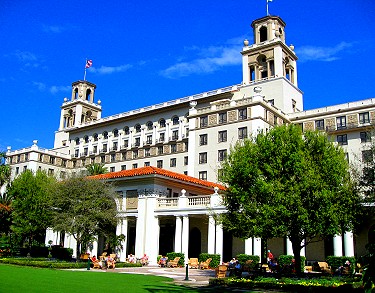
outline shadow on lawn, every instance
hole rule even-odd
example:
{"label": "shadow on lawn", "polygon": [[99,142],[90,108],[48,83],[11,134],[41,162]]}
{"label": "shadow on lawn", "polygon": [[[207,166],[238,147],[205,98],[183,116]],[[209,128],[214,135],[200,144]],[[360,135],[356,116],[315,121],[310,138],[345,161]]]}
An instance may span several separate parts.
{"label": "shadow on lawn", "polygon": [[[218,293],[225,292],[232,292],[237,291],[238,293],[238,289],[232,289],[214,286],[194,287],[196,288],[180,285],[164,285],[164,286],[148,288],[148,286],[145,286],[144,289],[149,292],[152,293],[173,292],[177,293],[182,292],[189,292],[193,293],[194,292],[205,293],[220,292]],[[254,292],[250,290],[249,290],[245,292]]]}

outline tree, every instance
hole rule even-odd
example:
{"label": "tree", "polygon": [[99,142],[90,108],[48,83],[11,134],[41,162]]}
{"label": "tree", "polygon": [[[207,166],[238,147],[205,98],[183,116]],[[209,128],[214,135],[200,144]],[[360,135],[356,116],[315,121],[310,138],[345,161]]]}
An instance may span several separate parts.
{"label": "tree", "polygon": [[5,164],[5,160],[6,156],[5,152],[0,152],[0,190],[2,186],[8,182],[9,182],[11,173],[9,165]]}
{"label": "tree", "polygon": [[86,167],[88,175],[93,176],[93,175],[97,175],[107,173],[108,170],[107,169],[104,165],[105,164],[97,163],[91,163]]}
{"label": "tree", "polygon": [[79,258],[81,249],[81,245],[85,246],[97,235],[103,232],[101,227],[115,226],[117,222],[117,210],[115,200],[116,193],[110,184],[104,181],[88,178],[80,176],[76,176],[57,183],[52,193],[53,202],[51,202],[53,214],[52,226],[54,230],[60,231],[64,231],[72,235],[77,240],[77,249],[76,254],[78,260]]}
{"label": "tree", "polygon": [[38,171],[34,174],[31,170],[27,170],[13,180],[8,190],[8,196],[12,197],[12,223],[11,230],[17,235],[21,236],[24,241],[27,237],[30,248],[34,240],[40,243],[44,243],[44,238],[46,229],[51,223],[51,213],[49,203],[50,203],[49,198],[50,191],[56,181],[54,177],[48,176],[45,171]]}
{"label": "tree", "polygon": [[4,233],[8,234],[10,230],[11,216],[11,205],[12,197],[8,195],[4,189],[4,193],[2,188],[6,188],[5,187],[5,184],[9,183],[11,174],[9,165],[5,164],[6,152],[0,152],[0,233]]}
{"label": "tree", "polygon": [[360,205],[360,197],[355,191],[349,172],[349,166],[342,149],[330,142],[325,134],[307,131],[302,134],[300,127],[295,125],[284,125],[270,130],[268,133],[260,133],[255,137],[237,143],[231,150],[229,155],[222,165],[222,181],[228,185],[228,192],[224,199],[228,212],[222,215],[223,225],[236,236],[241,238],[258,237],[266,239],[277,237],[288,237],[292,245],[297,271],[301,268],[300,249],[310,242],[352,230]]}

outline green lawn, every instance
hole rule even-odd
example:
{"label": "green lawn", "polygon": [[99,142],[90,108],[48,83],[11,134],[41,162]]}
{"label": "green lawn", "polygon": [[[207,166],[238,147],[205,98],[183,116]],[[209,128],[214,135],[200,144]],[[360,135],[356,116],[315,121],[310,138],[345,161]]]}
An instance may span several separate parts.
{"label": "green lawn", "polygon": [[52,292],[56,293],[60,292],[65,293],[73,292],[77,293],[84,292],[104,292],[108,293],[117,292],[129,292],[133,293],[142,292],[150,292],[154,293],[165,292],[173,292],[178,293],[187,292],[191,293],[198,292],[228,292],[217,288],[206,288],[196,289],[175,285],[170,278],[148,275],[126,274],[120,273],[85,271],[73,271],[46,269],[9,265],[0,264],[0,292],[18,292],[28,293],[31,292]]}

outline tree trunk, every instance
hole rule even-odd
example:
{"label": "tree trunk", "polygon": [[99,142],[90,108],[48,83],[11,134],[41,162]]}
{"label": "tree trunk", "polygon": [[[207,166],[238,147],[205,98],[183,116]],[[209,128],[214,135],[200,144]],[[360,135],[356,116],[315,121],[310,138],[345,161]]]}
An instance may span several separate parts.
{"label": "tree trunk", "polygon": [[77,243],[76,246],[76,260],[79,261],[80,261],[80,242],[77,238],[76,243]]}
{"label": "tree trunk", "polygon": [[293,238],[290,238],[292,245],[293,252],[295,261],[295,270],[297,275],[301,275],[302,274],[301,263],[301,257],[300,253],[301,249],[301,244],[302,240],[297,238],[291,237]]}

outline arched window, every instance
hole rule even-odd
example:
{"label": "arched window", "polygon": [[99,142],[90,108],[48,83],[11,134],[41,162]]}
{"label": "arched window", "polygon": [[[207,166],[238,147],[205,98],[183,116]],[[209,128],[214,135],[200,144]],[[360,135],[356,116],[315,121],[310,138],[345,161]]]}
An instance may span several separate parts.
{"label": "arched window", "polygon": [[163,118],[159,120],[159,127],[161,128],[165,128],[166,126],[166,122],[164,118]]}
{"label": "arched window", "polygon": [[153,123],[150,121],[149,120],[146,124],[147,130],[152,130],[153,128]]}
{"label": "arched window", "polygon": [[267,27],[263,26],[259,29],[260,37],[260,42],[263,42],[267,40],[268,38],[268,36]]}
{"label": "arched window", "polygon": [[75,144],[78,145],[80,144],[80,140],[77,136],[77,138],[75,138]]}
{"label": "arched window", "polygon": [[140,124],[136,124],[134,128],[136,129],[134,130],[138,133],[141,132],[141,125]]}
{"label": "arched window", "polygon": [[119,131],[118,133],[118,129],[114,129],[113,131],[113,135],[114,137],[118,137]]}
{"label": "arched window", "polygon": [[86,134],[84,137],[84,142],[87,143],[89,142],[89,138]]}
{"label": "arched window", "polygon": [[89,89],[87,89],[86,94],[86,100],[89,101],[90,101],[91,97],[91,90]]}
{"label": "arched window", "polygon": [[267,60],[265,55],[260,54],[257,59],[259,67],[260,74],[261,78],[266,78],[268,77],[268,73]]}
{"label": "arched window", "polygon": [[127,126],[125,126],[123,130],[124,130],[124,134],[127,135],[129,135],[130,131],[129,132],[129,127]]}
{"label": "arched window", "polygon": [[98,141],[98,134],[96,133],[93,134],[94,141]]}
{"label": "arched window", "polygon": [[74,91],[74,100],[78,99],[78,88],[75,88]]}
{"label": "arched window", "polygon": [[106,131],[103,132],[103,137],[104,139],[108,139],[108,132]]}
{"label": "arched window", "polygon": [[178,125],[179,123],[179,117],[178,116],[174,116],[172,119],[173,126],[174,125]]}

